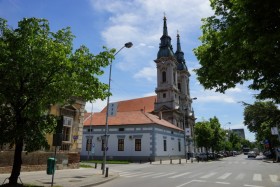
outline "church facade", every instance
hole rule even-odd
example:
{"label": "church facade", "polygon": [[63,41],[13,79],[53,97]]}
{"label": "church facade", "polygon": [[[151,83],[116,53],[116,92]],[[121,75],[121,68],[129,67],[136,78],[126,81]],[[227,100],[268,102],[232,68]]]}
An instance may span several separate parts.
{"label": "church facade", "polygon": [[157,57],[155,61],[157,70],[157,85],[154,96],[133,99],[109,104],[114,107],[114,111],[109,111],[107,137],[107,148],[106,145],[105,130],[107,106],[101,112],[92,114],[90,113],[85,114],[84,123],[82,144],[81,157],[82,160],[89,159],[102,159],[105,148],[107,159],[142,161],[176,158],[185,158],[195,152],[193,128],[195,121],[194,113],[191,106],[192,102],[189,89],[189,80],[190,74],[187,68],[180,42],[180,37],[177,33],[177,48],[174,54],[171,42],[171,38],[168,34],[166,17],[163,18],[163,32]]}

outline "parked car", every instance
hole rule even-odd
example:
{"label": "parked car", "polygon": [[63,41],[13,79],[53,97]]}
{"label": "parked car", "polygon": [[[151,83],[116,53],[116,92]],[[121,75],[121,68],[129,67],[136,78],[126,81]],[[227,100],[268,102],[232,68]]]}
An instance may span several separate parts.
{"label": "parked car", "polygon": [[205,153],[199,153],[196,155],[196,159],[202,160],[206,160],[207,158],[207,154]]}
{"label": "parked car", "polygon": [[264,151],[263,154],[266,158],[272,158],[273,155],[272,154],[270,150],[266,150],[268,151]]}
{"label": "parked car", "polygon": [[252,157],[255,158],[256,158],[257,155],[256,152],[252,151],[249,151],[248,154],[248,158]]}

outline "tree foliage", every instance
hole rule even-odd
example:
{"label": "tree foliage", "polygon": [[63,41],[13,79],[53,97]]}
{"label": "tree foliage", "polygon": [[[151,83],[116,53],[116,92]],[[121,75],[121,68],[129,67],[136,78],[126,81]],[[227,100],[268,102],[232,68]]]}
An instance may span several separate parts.
{"label": "tree foliage", "polygon": [[211,142],[213,135],[211,127],[209,121],[201,121],[203,122],[198,122],[195,124],[195,128],[196,142],[198,147],[206,147],[204,148],[209,149],[211,146]]}
{"label": "tree foliage", "polygon": [[270,140],[271,143],[275,145],[277,143],[276,136],[272,136],[271,133],[271,127],[276,127],[277,124],[280,124],[280,111],[276,105],[272,102],[266,102],[256,101],[255,103],[251,105],[246,103],[244,103],[245,107],[244,112],[244,123],[248,128],[250,131],[256,133],[256,138],[259,142],[263,142],[265,139]]}
{"label": "tree foliage", "polygon": [[235,87],[238,83],[243,84],[244,81],[252,80],[248,88],[261,91],[257,97],[261,99],[271,98],[278,103],[280,102],[280,65],[279,61],[280,57],[280,1],[244,0],[211,0],[211,6],[215,13],[213,16],[203,19],[203,24],[201,28],[203,33],[200,39],[202,44],[194,50],[195,54],[200,62],[201,67],[195,70],[198,76],[199,82],[207,89],[212,89],[224,93],[227,89]]}
{"label": "tree foliage", "polygon": [[214,118],[210,118],[209,120],[213,135],[212,141],[211,142],[211,146],[213,151],[219,151],[223,149],[223,142],[225,134],[223,131],[223,129],[221,129],[221,125],[217,117],[215,116]]}
{"label": "tree foliage", "polygon": [[44,19],[30,18],[22,20],[18,22],[18,28],[14,29],[8,26],[6,20],[0,18],[0,129],[1,133],[0,140],[0,144],[9,144],[15,147],[15,153],[13,169],[10,179],[10,183],[16,183],[20,172],[21,158],[24,143],[26,151],[33,151],[37,150],[42,146],[48,146],[45,138],[45,134],[53,131],[56,121],[54,116],[48,115],[47,111],[50,105],[58,103],[65,104],[70,103],[70,98],[77,97],[86,100],[104,99],[109,93],[107,92],[108,86],[98,81],[98,76],[103,74],[103,71],[99,68],[107,66],[114,55],[115,50],[109,50],[105,47],[103,52],[96,55],[92,54],[87,47],[83,46],[75,50],[73,48],[73,42],[74,36],[71,32],[69,27],[51,33],[48,21]]}
{"label": "tree foliage", "polygon": [[251,143],[247,140],[241,138],[235,133],[231,130],[226,130],[222,129],[219,120],[215,115],[214,117],[209,119],[209,121],[196,122],[195,126],[195,130],[196,142],[198,147],[205,147],[207,152],[211,147],[213,152],[217,152],[225,150],[228,151],[241,151],[242,147],[245,146],[251,145]]}

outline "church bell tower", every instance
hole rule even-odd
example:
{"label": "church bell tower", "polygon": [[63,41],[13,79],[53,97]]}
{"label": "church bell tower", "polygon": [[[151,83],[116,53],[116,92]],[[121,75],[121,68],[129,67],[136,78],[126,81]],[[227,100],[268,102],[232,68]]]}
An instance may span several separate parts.
{"label": "church bell tower", "polygon": [[163,34],[160,39],[160,43],[159,50],[157,54],[157,59],[155,60],[157,71],[157,86],[155,90],[157,97],[154,108],[154,113],[178,127],[183,129],[185,134],[186,150],[187,154],[195,152],[194,139],[193,141],[194,133],[194,127],[195,121],[194,112],[191,106],[192,102],[192,98],[190,97],[189,80],[190,74],[186,65],[184,57],[184,53],[181,49],[180,36],[177,32],[177,48],[175,53],[173,52],[173,48],[171,44],[171,38],[168,34],[167,25],[167,20],[164,15],[163,24]]}

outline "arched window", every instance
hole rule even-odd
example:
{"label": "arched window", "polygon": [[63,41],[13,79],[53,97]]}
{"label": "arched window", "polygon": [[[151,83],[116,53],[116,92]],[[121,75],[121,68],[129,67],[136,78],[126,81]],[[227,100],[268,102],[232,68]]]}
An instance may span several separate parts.
{"label": "arched window", "polygon": [[162,73],[162,82],[166,82],[166,72],[164,70]]}

